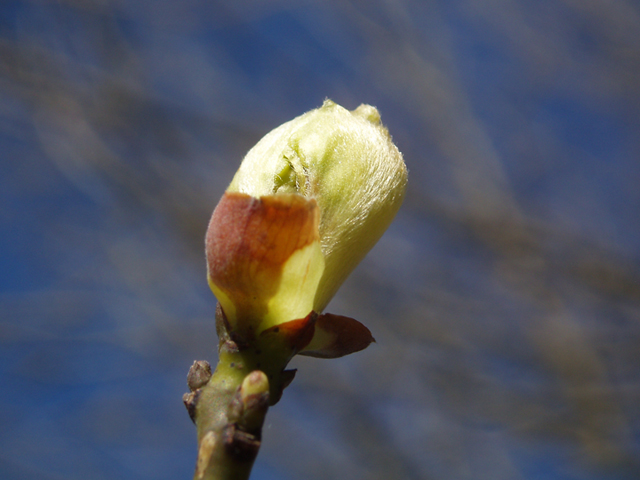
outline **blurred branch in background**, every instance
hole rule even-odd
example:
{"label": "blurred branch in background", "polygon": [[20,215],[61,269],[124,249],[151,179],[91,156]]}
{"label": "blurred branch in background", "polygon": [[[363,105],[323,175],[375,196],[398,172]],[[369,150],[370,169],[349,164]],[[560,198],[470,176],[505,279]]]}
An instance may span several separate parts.
{"label": "blurred branch in background", "polygon": [[205,283],[203,239],[208,217],[248,148],[269,129],[331,98],[351,109],[364,102],[376,105],[410,166],[410,191],[399,218],[335,300],[335,309],[365,322],[379,342],[364,353],[332,363],[296,359],[299,375],[276,408],[254,471],[255,478],[376,478],[563,479],[638,478],[640,423],[640,264],[640,163],[640,13],[635,2],[502,0],[474,2],[398,1],[275,2],[63,1],[8,1],[0,7],[0,107],[2,258],[0,341],[0,470],[2,478],[173,478],[189,476],[195,459],[192,425],[181,407],[185,371],[194,358],[210,358],[215,347],[214,300]]}

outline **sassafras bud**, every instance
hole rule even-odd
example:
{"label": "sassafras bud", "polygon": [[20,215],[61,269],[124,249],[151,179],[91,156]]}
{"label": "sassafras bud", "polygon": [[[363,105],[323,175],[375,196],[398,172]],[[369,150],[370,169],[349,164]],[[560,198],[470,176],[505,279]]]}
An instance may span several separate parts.
{"label": "sassafras bud", "polygon": [[246,155],[228,190],[258,197],[280,193],[297,193],[317,202],[320,213],[319,235],[325,260],[325,270],[320,282],[314,303],[314,310],[322,311],[349,274],[378,240],[391,223],[403,200],[407,181],[407,171],[401,154],[393,143],[388,131],[380,122],[380,115],[374,106],[362,105],[352,112],[327,99],[322,106],[278,127],[268,134]]}
{"label": "sassafras bud", "polygon": [[317,356],[340,356],[366,347],[373,339],[367,329],[355,320],[335,315],[319,315],[349,274],[375,244],[392,221],[403,200],[407,181],[407,171],[401,154],[393,143],[375,108],[364,104],[351,112],[327,99],[323,105],[273,130],[248,152],[212,218],[207,235],[207,253],[209,282],[224,310],[230,326],[248,338],[287,323],[294,325],[314,323],[316,332],[310,342],[310,335],[302,335],[306,343],[295,348]]}

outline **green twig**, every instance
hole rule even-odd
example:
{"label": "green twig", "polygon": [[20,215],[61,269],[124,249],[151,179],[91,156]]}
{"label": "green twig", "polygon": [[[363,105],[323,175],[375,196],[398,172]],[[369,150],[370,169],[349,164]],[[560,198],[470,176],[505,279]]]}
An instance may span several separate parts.
{"label": "green twig", "polygon": [[198,444],[198,455],[194,480],[247,480],[261,444],[261,430],[269,404],[274,404],[280,397],[283,389],[293,378],[294,371],[283,370],[289,358],[274,359],[273,355],[264,355],[261,348],[253,346],[242,347],[231,339],[226,328],[222,311],[218,307],[217,316],[218,334],[220,338],[219,349],[219,362],[213,375],[207,361],[195,361],[188,374],[188,384],[191,392],[184,395],[183,400],[192,419],[197,426]]}

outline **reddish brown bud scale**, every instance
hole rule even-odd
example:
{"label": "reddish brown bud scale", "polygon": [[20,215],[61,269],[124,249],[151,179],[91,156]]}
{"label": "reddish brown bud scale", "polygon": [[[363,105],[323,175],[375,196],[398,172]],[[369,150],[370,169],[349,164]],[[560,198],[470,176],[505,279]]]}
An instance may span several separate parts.
{"label": "reddish brown bud scale", "polygon": [[297,353],[308,345],[311,341],[315,331],[314,326],[318,316],[315,312],[311,312],[307,317],[301,319],[297,319],[277,325],[266,330],[261,333],[261,337],[266,338],[270,335],[277,335],[280,341],[284,340],[293,353]]}
{"label": "reddish brown bud scale", "polygon": [[[319,215],[316,202],[295,194],[282,194],[255,198],[245,194],[226,192],[212,214],[206,236],[206,250],[209,279],[232,299],[239,309],[238,318],[245,316],[260,316],[267,305],[256,303],[255,298],[265,302],[277,292],[283,266],[293,253],[319,239],[318,229]],[[251,305],[251,311],[242,311],[242,306]]]}
{"label": "reddish brown bud scale", "polygon": [[349,317],[327,313],[318,316],[315,323],[315,330],[316,336],[306,350],[299,352],[299,354],[321,358],[336,358],[356,352],[364,349],[375,341],[370,331],[365,325],[354,319]]}

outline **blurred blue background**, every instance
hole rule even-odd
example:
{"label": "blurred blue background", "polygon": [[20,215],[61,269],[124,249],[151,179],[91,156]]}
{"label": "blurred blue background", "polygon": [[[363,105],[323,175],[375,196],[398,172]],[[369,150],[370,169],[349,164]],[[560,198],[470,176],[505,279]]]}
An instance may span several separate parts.
{"label": "blurred blue background", "polygon": [[214,298],[206,287],[203,239],[209,216],[247,150],[266,132],[330,98],[350,110],[365,102],[376,106],[405,158],[411,175],[407,199],[394,224],[337,295],[327,311],[355,317],[368,325],[378,342],[363,352],[339,360],[293,359],[299,375],[269,414],[253,479],[548,479],[640,479],[640,6],[631,0],[330,1],[76,0],[3,0],[0,11],[0,479],[191,479],[196,455],[195,430],[181,402],[192,360],[215,358]]}

